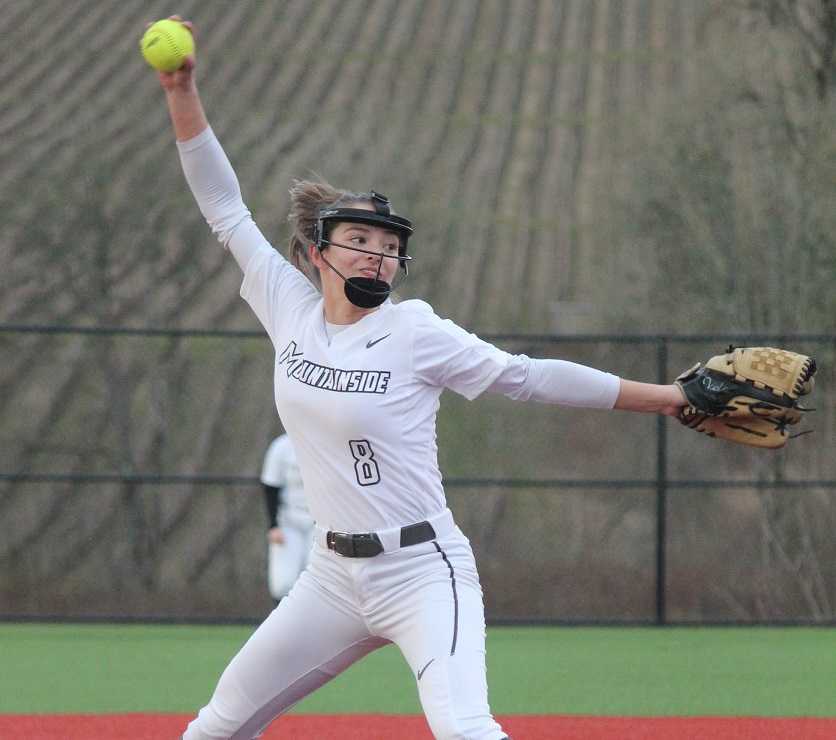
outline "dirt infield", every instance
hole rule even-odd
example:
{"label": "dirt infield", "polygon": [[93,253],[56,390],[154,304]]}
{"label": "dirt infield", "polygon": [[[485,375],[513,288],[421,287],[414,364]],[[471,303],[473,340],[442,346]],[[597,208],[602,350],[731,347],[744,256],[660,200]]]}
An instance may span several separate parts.
{"label": "dirt infield", "polygon": [[[832,740],[836,735],[836,719],[794,718],[734,718],[690,717],[674,718],[595,717],[547,715],[511,715],[499,718],[504,728],[517,740],[610,740],[615,737],[621,740]],[[0,715],[0,736],[6,740],[176,740],[180,735],[191,716],[170,714],[117,714],[113,715]],[[275,722],[264,735],[265,740],[292,738],[296,740],[388,740],[396,736],[400,740],[431,740],[432,736],[423,717],[404,715],[289,715]]]}

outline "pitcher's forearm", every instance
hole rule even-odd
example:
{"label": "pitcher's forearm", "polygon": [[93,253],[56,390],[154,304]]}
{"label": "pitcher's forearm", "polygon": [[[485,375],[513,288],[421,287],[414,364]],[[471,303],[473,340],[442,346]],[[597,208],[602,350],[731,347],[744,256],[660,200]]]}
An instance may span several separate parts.
{"label": "pitcher's forearm", "polygon": [[192,85],[187,89],[177,89],[166,91],[166,98],[169,112],[174,129],[177,141],[186,141],[196,136],[206,129],[209,124],[196,88]]}
{"label": "pitcher's forearm", "polygon": [[619,393],[614,408],[624,410],[652,413],[663,413],[670,414],[687,403],[679,387],[674,384],[666,385],[653,384],[627,380],[622,378]]}

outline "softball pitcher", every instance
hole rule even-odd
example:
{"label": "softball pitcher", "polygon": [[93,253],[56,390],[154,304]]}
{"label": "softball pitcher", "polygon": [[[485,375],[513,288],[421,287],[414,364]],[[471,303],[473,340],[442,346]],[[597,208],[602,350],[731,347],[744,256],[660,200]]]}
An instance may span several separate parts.
{"label": "softball pitcher", "polygon": [[277,604],[289,591],[308,563],[313,541],[314,522],[307,507],[302,479],[293,447],[287,433],[273,439],[265,455],[260,479],[264,490],[268,516],[268,588],[271,596]]}
{"label": "softball pitcher", "polygon": [[242,294],[268,333],[275,349],[275,402],[296,450],[316,528],[311,562],[296,584],[226,667],[210,700],[185,730],[185,740],[256,738],[272,720],[365,655],[389,642],[398,645],[413,673],[423,710],[436,739],[499,740],[507,737],[489,710],[485,658],[485,628],[482,593],[471,547],[447,507],[437,459],[436,416],[444,388],[473,399],[488,391],[518,399],[599,408],[617,408],[673,414],[685,403],[678,387],[638,383],[574,363],[507,354],[437,315],[427,303],[414,299],[395,304],[389,297],[396,276],[406,276],[413,224],[393,211],[387,197],[375,192],[351,193],[320,182],[296,182],[292,189],[290,263],[275,250],[255,225],[241,197],[236,176],[205,117],[194,80],[194,60],[191,56],[177,73],[159,73],[173,123],[185,177],[211,229],[232,254],[243,272]]}

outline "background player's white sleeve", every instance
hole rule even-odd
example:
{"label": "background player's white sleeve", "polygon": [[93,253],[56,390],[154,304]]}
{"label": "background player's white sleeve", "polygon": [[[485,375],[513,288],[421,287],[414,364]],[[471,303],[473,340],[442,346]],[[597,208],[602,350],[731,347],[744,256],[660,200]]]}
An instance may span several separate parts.
{"label": "background player's white sleeve", "polygon": [[272,441],[265,455],[261,475],[261,482],[266,485],[281,488],[287,486],[287,445],[284,444],[287,439],[285,435],[281,435]]}
{"label": "background player's white sleeve", "polygon": [[533,359],[523,355],[514,355],[487,390],[505,395],[516,400],[530,400],[579,407],[611,409],[615,405],[620,389],[620,380],[618,376],[586,366],[568,361],[549,359]]}
{"label": "background player's white sleeve", "polygon": [[431,385],[448,388],[472,400],[488,388],[505,368],[512,356],[475,336],[450,321],[441,319],[423,302],[415,301],[420,314],[415,326],[413,344],[413,370],[417,378]]}

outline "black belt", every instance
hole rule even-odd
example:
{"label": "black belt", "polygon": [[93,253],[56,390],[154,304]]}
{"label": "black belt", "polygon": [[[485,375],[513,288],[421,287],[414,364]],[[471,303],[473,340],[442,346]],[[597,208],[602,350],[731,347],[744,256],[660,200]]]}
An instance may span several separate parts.
{"label": "black belt", "polygon": [[[381,553],[384,549],[379,537],[376,533],[367,533],[357,534],[329,531],[326,535],[326,544],[329,549],[345,557],[358,558],[373,557]],[[429,522],[424,521],[419,523],[403,527],[400,532],[400,546],[405,547],[430,541],[436,538],[435,530]]]}

